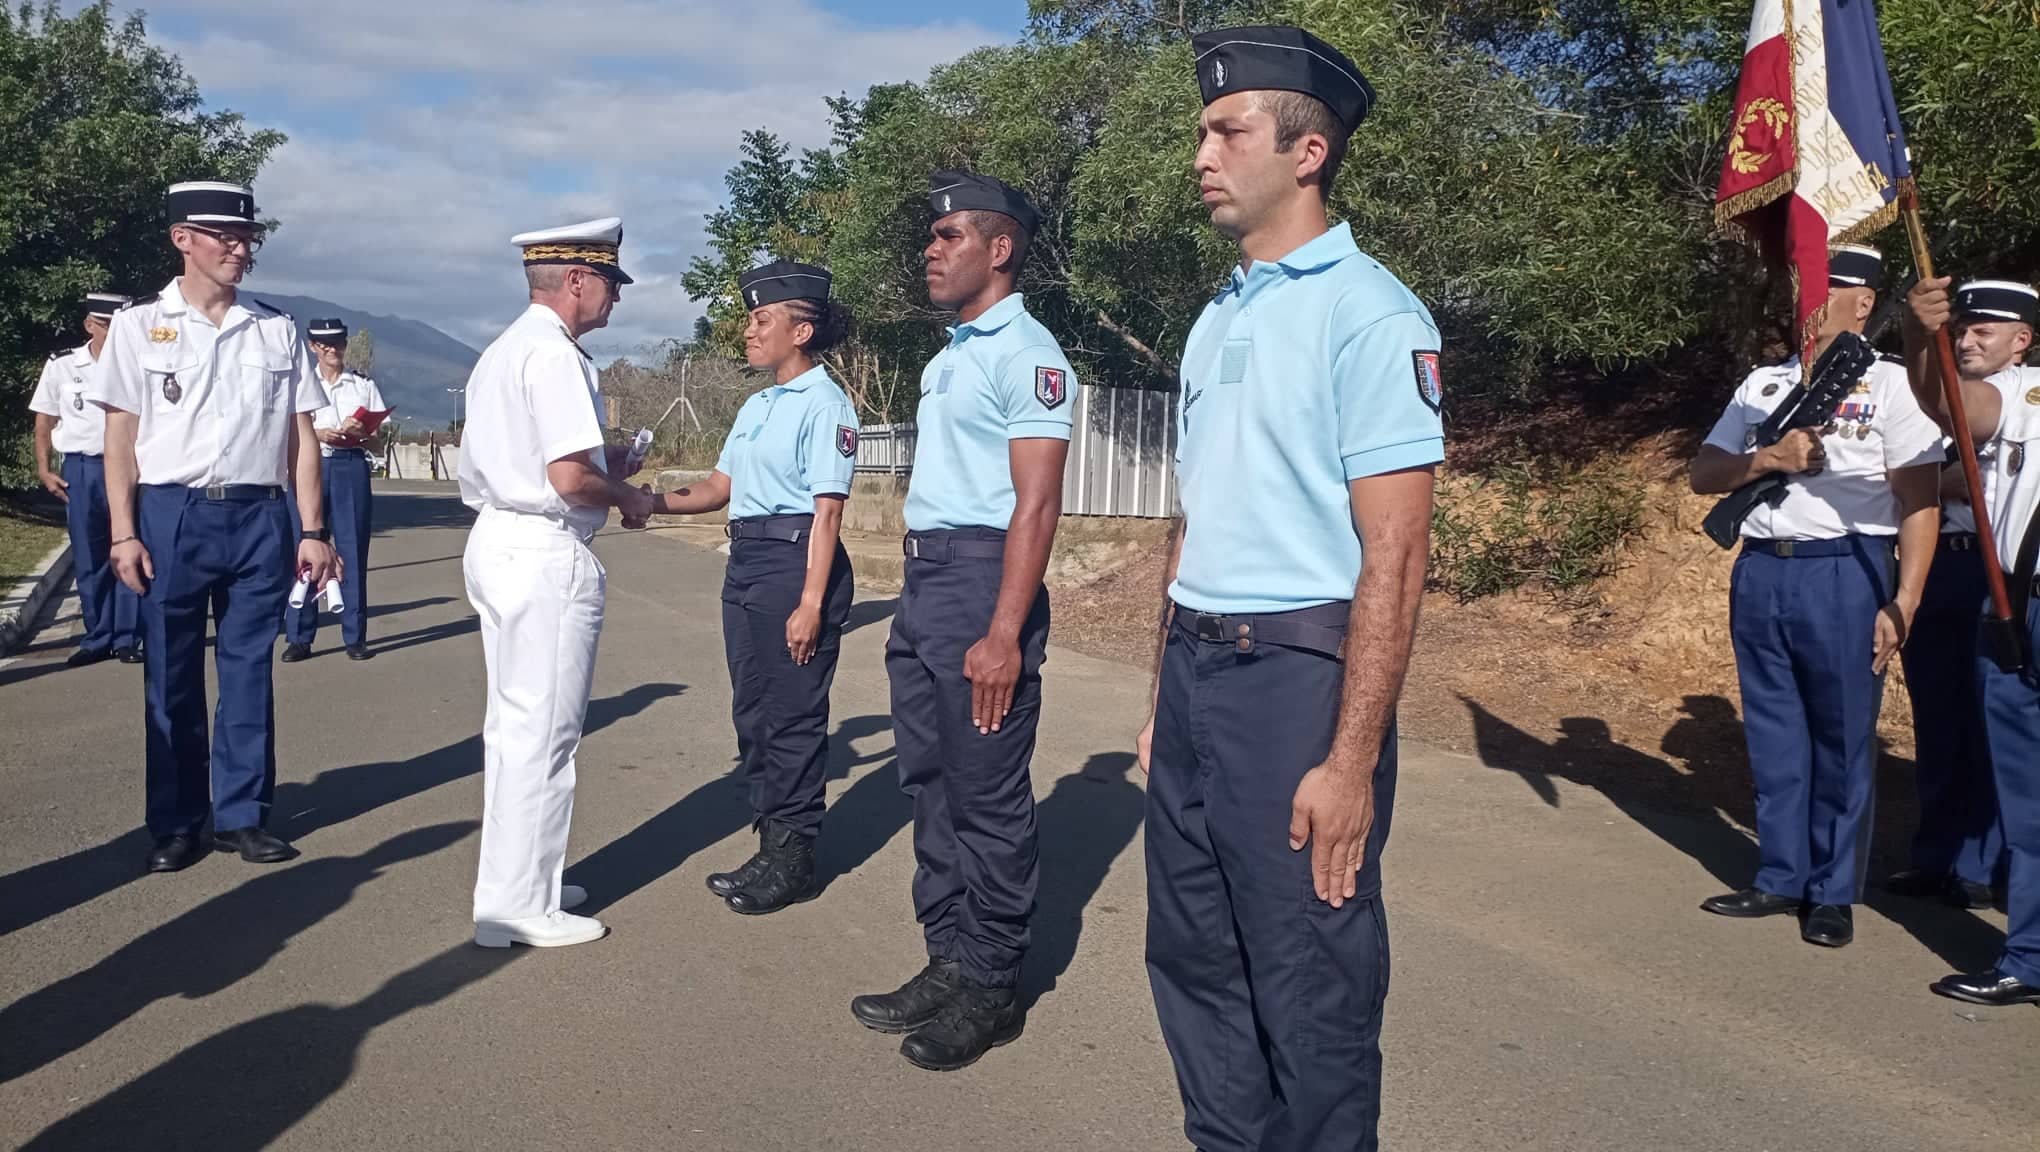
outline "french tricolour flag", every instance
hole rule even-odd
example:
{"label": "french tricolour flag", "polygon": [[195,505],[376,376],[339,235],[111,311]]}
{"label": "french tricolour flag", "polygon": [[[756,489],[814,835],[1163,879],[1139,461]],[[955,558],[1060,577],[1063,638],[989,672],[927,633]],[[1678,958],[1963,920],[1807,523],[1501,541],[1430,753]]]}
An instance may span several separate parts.
{"label": "french tricolour flag", "polygon": [[1791,268],[1797,284],[1796,319],[1803,349],[1809,351],[1828,297],[1828,249],[1831,244],[1859,241],[1892,222],[1897,216],[1897,182],[1911,178],[1907,153],[1871,0],[1757,0],[1735,103],[1735,112],[1717,196],[1716,221],[1755,240],[1769,261]]}

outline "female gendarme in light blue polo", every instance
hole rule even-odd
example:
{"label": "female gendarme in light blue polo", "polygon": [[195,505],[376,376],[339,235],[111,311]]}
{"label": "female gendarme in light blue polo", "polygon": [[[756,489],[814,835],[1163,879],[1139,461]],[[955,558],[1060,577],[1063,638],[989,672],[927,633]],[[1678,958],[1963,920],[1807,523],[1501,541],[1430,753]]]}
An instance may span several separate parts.
{"label": "female gendarme in light blue polo", "polygon": [[731,550],[723,596],[723,625],[741,763],[760,834],[759,851],[736,871],[710,875],[708,887],[741,914],[765,914],[816,895],[813,847],[823,814],[829,693],[853,592],[852,572],[838,535],[855,463],[858,423],[850,400],[816,359],[846,338],[850,317],[844,305],[829,298],[830,272],[820,267],[779,261],[743,275],[738,286],[750,311],[745,337],[749,365],[772,374],[774,382],[744,403],[709,481],[661,496],[659,512],[694,514],[729,506]]}

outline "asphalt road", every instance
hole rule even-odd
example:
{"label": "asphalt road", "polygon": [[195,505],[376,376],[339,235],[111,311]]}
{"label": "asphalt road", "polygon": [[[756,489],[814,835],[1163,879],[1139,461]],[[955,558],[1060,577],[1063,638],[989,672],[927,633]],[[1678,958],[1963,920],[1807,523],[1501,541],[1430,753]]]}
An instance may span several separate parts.
{"label": "asphalt road", "polygon": [[[210,1148],[1181,1149],[1180,1112],[1142,969],[1141,781],[1127,749],[1146,697],[1142,672],[1056,650],[1035,772],[1045,875],[1025,986],[1034,1001],[1025,1037],[960,1074],[922,1073],[846,1014],[851,995],[893,987],[922,963],[909,897],[908,807],[895,785],[881,652],[891,601],[860,602],[834,693],[834,748],[820,900],[768,918],[733,916],[700,883],[749,853],[716,612],[722,557],[658,532],[601,536],[610,599],[581,772],[569,873],[613,931],[603,942],[552,952],[474,949],[468,919],[480,802],[481,646],[459,577],[467,513],[442,487],[381,488],[370,585],[372,663],[346,662],[330,626],[313,661],[277,669],[280,781],[271,825],[305,850],[298,862],[264,869],[222,854],[173,877],[142,876],[140,669],[116,664],[65,670],[76,602],[60,606],[34,646],[0,671],[0,1145],[58,1149]],[[2040,1010],[1975,1010],[1927,995],[1924,985],[1950,968],[1990,962],[2003,919],[1887,902],[1859,911],[1857,944],[1835,953],[1803,945],[1788,920],[1735,923],[1698,913],[1697,902],[1753,867],[1749,838],[1718,813],[1665,812],[1535,771],[1407,746],[1386,875],[1395,969],[1387,1024],[1384,1147],[1405,1150],[2015,1149],[2040,1147]]]}

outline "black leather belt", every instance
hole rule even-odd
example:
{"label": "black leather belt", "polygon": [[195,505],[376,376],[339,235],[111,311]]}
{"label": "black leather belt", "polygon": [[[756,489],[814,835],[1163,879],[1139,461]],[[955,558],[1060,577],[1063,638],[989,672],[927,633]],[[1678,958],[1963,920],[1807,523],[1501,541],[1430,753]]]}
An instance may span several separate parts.
{"label": "black leather belt", "polygon": [[202,494],[205,499],[213,501],[242,502],[253,502],[279,498],[284,490],[281,486],[237,484],[207,486],[201,489],[193,488],[194,493]]}
{"label": "black leather belt", "polygon": [[725,535],[732,539],[767,539],[798,544],[812,533],[813,517],[810,513],[789,515],[747,518],[731,520],[725,525]]}
{"label": "black leather belt", "polygon": [[944,530],[908,534],[903,541],[903,553],[908,558],[946,564],[956,559],[1002,559],[1004,552],[1003,535],[991,539],[972,534],[970,530]]}
{"label": "black leather belt", "polygon": [[1963,532],[1952,532],[1940,534],[1940,547],[1952,552],[1963,552],[1974,551],[1978,545],[1978,538],[1975,533]]}
{"label": "black leather belt", "polygon": [[330,451],[330,457],[366,457],[366,451],[361,448],[335,448]]}
{"label": "black leather belt", "polygon": [[1174,625],[1203,642],[1233,644],[1240,653],[1250,653],[1257,642],[1298,648],[1341,659],[1350,611],[1349,600],[1281,613],[1214,615],[1176,606],[1173,615]]}
{"label": "black leather belt", "polygon": [[[1783,558],[1805,558],[1830,557],[1852,555],[1857,549],[1856,536],[1845,536],[1831,539],[1811,540],[1776,540],[1745,538],[1743,547],[1747,550],[1766,553]],[[1867,536],[1860,538],[1874,547],[1880,545],[1888,550],[1892,544],[1890,538]]]}

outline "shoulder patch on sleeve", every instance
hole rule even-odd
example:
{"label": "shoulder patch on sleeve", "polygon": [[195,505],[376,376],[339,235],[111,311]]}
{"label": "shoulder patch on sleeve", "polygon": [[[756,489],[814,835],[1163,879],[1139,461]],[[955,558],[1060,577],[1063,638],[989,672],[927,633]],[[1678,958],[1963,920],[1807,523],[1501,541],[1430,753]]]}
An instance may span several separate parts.
{"label": "shoulder patch on sleeve", "polygon": [[846,425],[838,425],[836,432],[836,444],[838,452],[846,458],[854,459],[857,453],[859,438],[858,428]]}
{"label": "shoulder patch on sleeve", "polygon": [[1038,401],[1044,406],[1051,409],[1058,407],[1067,399],[1067,375],[1064,369],[1046,366],[1036,366],[1034,389]]}
{"label": "shoulder patch on sleeve", "polygon": [[1440,411],[1442,405],[1443,389],[1439,350],[1414,350],[1412,354],[1416,388],[1422,401],[1435,412]]}

